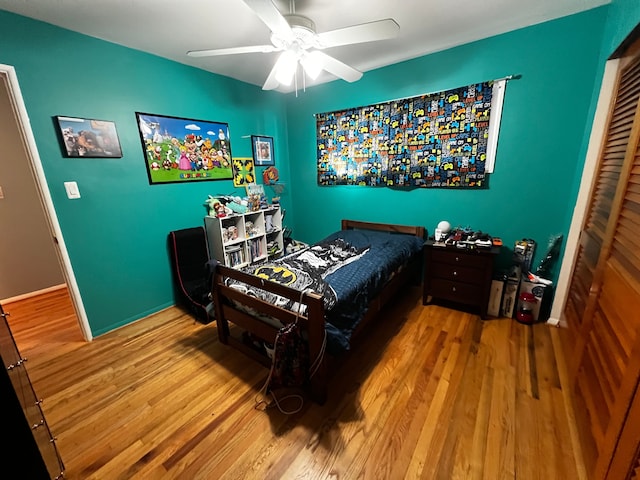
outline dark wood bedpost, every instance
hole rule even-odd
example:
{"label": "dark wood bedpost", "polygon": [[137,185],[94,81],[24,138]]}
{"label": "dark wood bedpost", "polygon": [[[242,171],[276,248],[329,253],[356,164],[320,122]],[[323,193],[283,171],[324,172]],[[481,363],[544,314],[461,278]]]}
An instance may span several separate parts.
{"label": "dark wood bedpost", "polygon": [[224,316],[222,308],[222,299],[216,287],[219,282],[223,282],[222,276],[220,272],[220,266],[218,266],[212,277],[212,294],[215,311],[215,318],[218,335],[220,342],[224,344],[228,344],[229,327],[227,321]]}
{"label": "dark wood bedpost", "polygon": [[319,363],[313,375],[310,379],[310,392],[313,400],[321,405],[326,401],[327,395],[327,365],[325,351],[325,338],[326,332],[325,325],[323,301],[322,297],[314,293],[307,293],[308,303],[308,336],[310,368],[313,368],[317,359]]}

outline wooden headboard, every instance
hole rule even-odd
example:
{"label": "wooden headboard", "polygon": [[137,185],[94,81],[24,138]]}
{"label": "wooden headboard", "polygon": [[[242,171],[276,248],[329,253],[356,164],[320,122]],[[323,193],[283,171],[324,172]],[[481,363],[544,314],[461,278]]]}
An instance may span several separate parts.
{"label": "wooden headboard", "polygon": [[375,230],[405,234],[409,234],[414,235],[420,238],[425,238],[425,228],[421,226],[413,226],[389,224],[367,222],[343,219],[341,225],[342,230],[364,229],[371,230]]}

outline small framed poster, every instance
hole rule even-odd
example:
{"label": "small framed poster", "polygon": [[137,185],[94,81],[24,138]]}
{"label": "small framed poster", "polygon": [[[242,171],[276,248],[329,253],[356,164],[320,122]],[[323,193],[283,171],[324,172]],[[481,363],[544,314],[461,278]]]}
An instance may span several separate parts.
{"label": "small framed poster", "polygon": [[256,166],[271,166],[275,165],[273,137],[251,135],[254,164]]}
{"label": "small framed poster", "polygon": [[115,122],[109,121],[74,117],[60,116],[56,116],[58,131],[64,156],[69,157],[118,158],[122,157],[122,153],[116,129]]}

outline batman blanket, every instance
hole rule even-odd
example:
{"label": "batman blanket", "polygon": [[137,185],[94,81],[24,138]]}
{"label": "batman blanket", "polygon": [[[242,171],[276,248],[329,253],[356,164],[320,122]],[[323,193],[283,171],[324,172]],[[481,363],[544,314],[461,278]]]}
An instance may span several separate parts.
{"label": "batman blanket", "polygon": [[[330,311],[337,301],[336,292],[324,281],[325,277],[362,256],[368,251],[369,247],[355,248],[343,239],[338,239],[319,243],[272,262],[245,267],[243,271],[295,289],[301,292],[310,289],[323,297],[325,311]],[[265,301],[293,311],[297,311],[301,308],[298,303],[258,288],[254,288],[235,280],[227,279],[228,285]]]}

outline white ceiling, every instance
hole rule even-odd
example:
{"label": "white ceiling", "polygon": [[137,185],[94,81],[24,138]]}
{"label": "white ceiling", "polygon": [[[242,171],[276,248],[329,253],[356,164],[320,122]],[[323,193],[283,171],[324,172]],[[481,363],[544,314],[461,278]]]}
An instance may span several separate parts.
{"label": "white ceiling", "polygon": [[[255,53],[199,58],[187,57],[186,51],[254,45],[270,44],[270,31],[242,0],[0,0],[0,8],[85,34],[256,85],[262,86],[279,53]],[[399,36],[391,40],[337,47],[325,50],[330,55],[364,72],[487,37],[590,9],[611,2],[603,0],[296,0],[295,12],[313,19],[318,33],[357,24],[393,17],[400,26]],[[282,13],[290,13],[290,0],[273,0]],[[325,72],[313,84],[337,80]]]}

